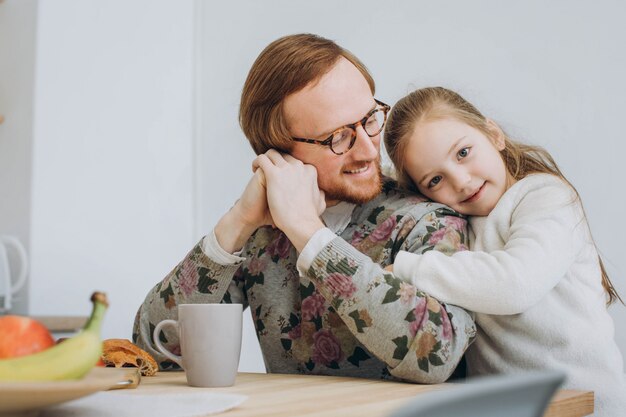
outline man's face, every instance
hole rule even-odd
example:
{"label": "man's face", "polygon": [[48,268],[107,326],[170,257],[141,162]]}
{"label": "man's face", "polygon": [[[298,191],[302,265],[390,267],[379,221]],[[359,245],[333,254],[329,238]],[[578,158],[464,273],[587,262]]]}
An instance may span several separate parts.
{"label": "man's face", "polygon": [[[367,81],[355,66],[344,58],[340,58],[333,68],[316,82],[310,84],[302,90],[287,97],[284,102],[284,111],[291,135],[297,137],[324,140],[334,131],[340,127],[361,120],[376,104]],[[313,165],[317,170],[319,188],[325,192],[327,202],[329,206],[341,201],[346,201],[359,204],[373,199],[381,191],[381,180],[379,148],[380,144],[380,134],[370,138],[361,126],[358,126],[356,142],[347,153],[336,155],[330,148],[314,144],[295,142],[290,154],[305,163]]]}

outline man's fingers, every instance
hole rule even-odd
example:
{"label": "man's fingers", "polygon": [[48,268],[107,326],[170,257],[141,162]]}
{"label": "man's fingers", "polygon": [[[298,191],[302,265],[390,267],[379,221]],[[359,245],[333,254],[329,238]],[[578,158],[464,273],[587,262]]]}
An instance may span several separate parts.
{"label": "man's fingers", "polygon": [[[275,149],[271,149],[263,154],[259,155],[253,160],[252,165],[252,170],[253,172],[261,166],[261,161],[266,160],[270,162],[274,165],[278,167],[284,166],[286,164],[298,164],[306,166],[308,170],[315,169],[312,165],[305,164],[300,160],[287,153],[281,153]],[[266,169],[269,168],[266,164]]]}
{"label": "man's fingers", "polygon": [[268,173],[272,170],[271,169],[275,167],[273,162],[270,160],[266,154],[261,154],[256,157],[252,165],[255,172],[260,168],[265,172],[263,173]]}
{"label": "man's fingers", "polygon": [[255,171],[255,174],[254,174],[258,179],[259,183],[265,188],[267,188],[267,186],[265,174],[262,168],[258,167]]}
{"label": "man's fingers", "polygon": [[283,158],[287,163],[294,164],[294,163],[299,164],[303,164],[303,162],[289,154],[281,154]]}
{"label": "man's fingers", "polygon": [[284,165],[286,162],[285,157],[286,156],[281,154],[281,153],[274,149],[270,149],[264,154],[274,165],[279,166]]}

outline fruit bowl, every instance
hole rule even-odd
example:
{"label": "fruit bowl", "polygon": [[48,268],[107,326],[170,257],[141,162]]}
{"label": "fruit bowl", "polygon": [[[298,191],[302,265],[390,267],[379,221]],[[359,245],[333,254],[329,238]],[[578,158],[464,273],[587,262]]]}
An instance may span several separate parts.
{"label": "fruit bowl", "polygon": [[0,416],[32,415],[36,415],[36,410],[89,395],[99,391],[107,390],[123,380],[125,373],[118,369],[95,367],[86,376],[78,380],[51,381],[39,382],[0,382]]}

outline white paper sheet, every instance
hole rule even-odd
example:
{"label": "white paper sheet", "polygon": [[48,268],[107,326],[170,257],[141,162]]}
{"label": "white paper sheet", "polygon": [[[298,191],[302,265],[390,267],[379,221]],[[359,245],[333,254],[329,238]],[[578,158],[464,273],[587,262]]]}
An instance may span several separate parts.
{"label": "white paper sheet", "polygon": [[247,399],[246,395],[203,392],[177,393],[154,393],[146,394],[117,391],[100,392],[90,396],[45,409],[40,412],[39,417],[161,417],[200,417],[223,412],[239,405]]}

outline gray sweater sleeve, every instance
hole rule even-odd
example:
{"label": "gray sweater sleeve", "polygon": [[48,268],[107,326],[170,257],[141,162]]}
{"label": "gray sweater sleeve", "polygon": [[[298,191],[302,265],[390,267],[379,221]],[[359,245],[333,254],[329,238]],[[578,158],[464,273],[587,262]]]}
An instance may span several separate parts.
{"label": "gray sweater sleeve", "polygon": [[[446,210],[435,210],[417,219],[407,216],[397,224],[380,225],[369,237],[358,245],[360,251],[341,238],[334,239],[316,256],[307,274],[322,296],[328,300],[351,331],[364,346],[386,364],[392,375],[409,381],[423,383],[439,383],[445,381],[453,372],[467,348],[474,340],[476,329],[472,315],[459,307],[442,303],[417,289],[409,282],[400,280],[363,253],[382,241],[384,250],[389,250],[391,259],[399,249],[416,253],[435,249],[449,254],[465,247],[466,223]],[[386,242],[384,229],[392,226],[393,230]]]}
{"label": "gray sweater sleeve", "polygon": [[[218,303],[227,302],[242,303],[246,309],[247,303],[243,290],[243,281],[237,279],[236,274],[242,262],[230,265],[220,265],[206,256],[202,249],[201,240],[172,271],[148,293],[145,300],[140,306],[135,318],[132,338],[137,345],[151,354],[159,364],[160,369],[174,368],[178,366],[157,351],[153,339],[153,330],[159,322],[166,319],[177,319],[177,305],[183,304]],[[164,328],[160,335],[160,339],[164,346],[175,353],[179,348],[178,336],[170,329]]]}

